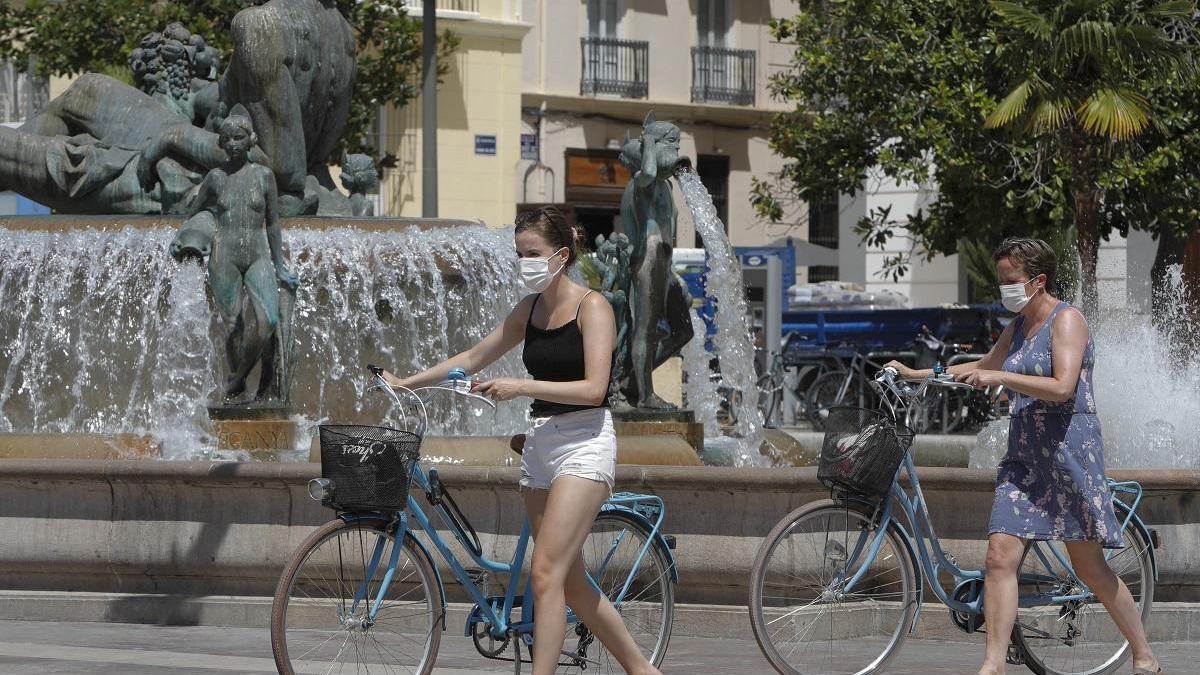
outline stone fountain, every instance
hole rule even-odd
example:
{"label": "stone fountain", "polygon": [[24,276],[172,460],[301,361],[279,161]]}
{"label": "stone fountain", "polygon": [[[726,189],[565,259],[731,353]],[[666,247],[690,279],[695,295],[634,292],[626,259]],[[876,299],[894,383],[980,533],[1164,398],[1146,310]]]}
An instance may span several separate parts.
{"label": "stone fountain", "polygon": [[[26,308],[0,321],[0,342],[7,346],[7,363],[0,373],[0,432],[34,434],[5,444],[44,453],[46,434],[68,434],[92,456],[159,454],[169,458],[307,458],[307,430],[326,420],[376,422],[386,413],[363,399],[362,365],[373,360],[413,369],[482,338],[489,320],[503,315],[520,297],[512,283],[511,234],[462,221],[373,218],[365,192],[379,181],[370,157],[342,156],[342,194],[329,175],[330,153],[345,127],[355,70],[353,34],[335,6],[311,0],[269,0],[243,10],[234,19],[234,56],[222,71],[218,53],[177,23],[145,36],[130,58],[133,86],[94,72],[81,77],[20,129],[0,129],[0,186],[55,208],[55,217],[0,219],[8,244],[0,255],[0,297]],[[696,464],[704,433],[691,412],[675,410],[652,391],[651,370],[679,352],[692,335],[686,290],[669,268],[676,216],[668,183],[678,164],[679,129],[649,116],[640,139],[627,142],[622,161],[636,170],[623,204],[623,242],[601,242],[609,266],[605,290],[623,324],[612,387],[623,437],[652,437],[637,460],[652,461],[661,453]],[[434,432],[457,437],[521,431],[522,421],[514,405],[484,419],[449,407],[435,410]],[[508,357],[492,369],[496,375],[521,375],[517,360]],[[496,464],[509,461],[505,445],[486,452]],[[426,454],[455,454],[434,440]],[[292,54],[283,70],[272,67],[279,53]],[[683,455],[663,445],[672,437],[687,450]]]}

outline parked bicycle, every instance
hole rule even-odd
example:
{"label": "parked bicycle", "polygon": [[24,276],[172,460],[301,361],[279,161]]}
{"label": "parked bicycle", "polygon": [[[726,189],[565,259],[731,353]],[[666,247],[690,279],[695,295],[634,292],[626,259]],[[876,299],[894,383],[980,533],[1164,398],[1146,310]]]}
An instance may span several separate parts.
{"label": "parked bicycle", "polygon": [[[929,430],[944,434],[976,431],[1007,412],[1003,386],[982,389],[938,388],[929,392],[925,411],[929,414]],[[985,354],[972,351],[975,345],[951,342],[939,338],[923,325],[921,331],[913,343],[916,355],[915,368],[932,368],[940,364],[944,368],[981,359]]]}
{"label": "parked bicycle", "polygon": [[[935,388],[967,386],[938,378],[917,385],[898,381],[896,370],[885,367],[871,383],[880,400],[879,409],[839,408],[829,414],[817,477],[833,491],[832,497],[803,506],[784,517],[763,540],[751,573],[749,602],[752,630],[764,654],[777,671],[786,675],[845,673],[864,675],[881,672],[916,626],[924,598],[924,584],[947,607],[954,625],[968,634],[983,629],[984,570],[964,569],[940,545],[909,450],[912,438],[908,422],[915,407]],[[1129,646],[1102,605],[1073,571],[1063,542],[1029,541],[1019,567],[1019,613],[1011,635],[1010,662],[1023,663],[1038,675],[1103,675],[1114,672],[1129,656]],[[1157,534],[1136,515],[1143,491],[1137,481],[1109,482],[1114,507],[1122,522],[1123,547],[1105,551],[1108,566],[1127,584],[1145,622],[1151,612],[1157,571]],[[909,488],[899,483],[900,467],[907,473]],[[939,575],[951,578],[949,590],[940,583]],[[900,522],[897,506],[908,523]]]}
{"label": "parked bicycle", "polygon": [[[290,557],[277,586],[271,616],[272,649],[279,673],[330,672],[431,673],[436,661],[442,632],[447,628],[447,601],[442,572],[435,564],[434,551],[447,563],[445,569],[461,584],[471,604],[462,626],[482,657],[513,662],[514,674],[530,659],[535,617],[533,595],[525,568],[530,539],[530,523],[524,521],[510,560],[494,560],[436,472],[420,465],[419,446],[428,422],[427,406],[434,394],[447,393],[494,407],[494,402],[470,392],[465,373],[457,369],[440,384],[411,390],[388,387],[378,368],[372,368],[374,389],[386,391],[400,417],[398,428],[330,425],[320,427],[322,478],[310,481],[309,495],[338,512],[334,519],[311,534]],[[602,508],[582,549],[590,582],[616,606],[635,641],[654,665],[662,663],[673,626],[673,588],[678,579],[673,554],[674,538],[662,533],[664,503],[655,495],[616,493]],[[559,664],[563,672],[624,672],[596,638],[568,609],[568,639]],[[427,506],[470,558],[465,565],[409,490],[412,485],[424,493]]]}
{"label": "parked bicycle", "polygon": [[[865,354],[855,352],[844,370],[827,372],[816,379],[806,393],[808,418],[815,431],[823,431],[826,427],[826,419],[833,409],[844,406],[873,407],[876,402],[874,393],[867,384],[886,362],[894,359],[910,362],[916,357],[912,352],[873,352]],[[930,424],[926,418],[920,416],[915,420],[918,434],[930,431]]]}

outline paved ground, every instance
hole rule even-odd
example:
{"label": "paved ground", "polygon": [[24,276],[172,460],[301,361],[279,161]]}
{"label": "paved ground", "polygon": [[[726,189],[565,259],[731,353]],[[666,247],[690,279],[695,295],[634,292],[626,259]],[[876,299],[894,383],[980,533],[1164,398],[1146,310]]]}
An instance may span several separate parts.
{"label": "paved ground", "polygon": [[[202,627],[164,627],[133,624],[67,623],[0,621],[0,674],[37,675],[52,673],[122,675],[215,675],[219,673],[274,673],[266,629]],[[763,674],[771,671],[753,642],[742,640],[674,637],[663,670],[667,674]],[[899,675],[973,673],[981,651],[980,637],[958,641],[909,641],[889,672]],[[467,639],[447,634],[443,640],[436,673],[447,675],[511,672],[511,666],[480,659]],[[1200,661],[1200,643],[1164,643],[1158,647],[1167,673],[1196,673],[1195,664]],[[1027,672],[1023,668],[1011,667],[1010,672]]]}

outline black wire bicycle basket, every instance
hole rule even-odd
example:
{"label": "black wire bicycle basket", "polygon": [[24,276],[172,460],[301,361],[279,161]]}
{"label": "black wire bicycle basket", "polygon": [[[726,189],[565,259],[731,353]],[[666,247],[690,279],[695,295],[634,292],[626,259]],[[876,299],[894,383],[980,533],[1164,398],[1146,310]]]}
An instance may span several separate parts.
{"label": "black wire bicycle basket", "polygon": [[393,511],[401,509],[406,503],[414,469],[419,459],[421,436],[414,432],[376,426],[348,425],[320,425],[319,430],[322,477],[331,481],[322,503],[338,510],[347,511]]}
{"label": "black wire bicycle basket", "polygon": [[836,407],[830,409],[825,420],[825,433],[817,473],[820,482],[831,489],[876,498],[887,496],[897,471],[913,441],[913,431],[879,411],[852,407]]}

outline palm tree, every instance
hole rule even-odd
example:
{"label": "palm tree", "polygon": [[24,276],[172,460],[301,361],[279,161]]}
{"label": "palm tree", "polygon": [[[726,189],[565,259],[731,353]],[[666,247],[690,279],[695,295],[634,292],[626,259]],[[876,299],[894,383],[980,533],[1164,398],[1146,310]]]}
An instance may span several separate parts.
{"label": "palm tree", "polygon": [[991,5],[998,20],[998,61],[1016,83],[984,121],[987,128],[1008,127],[1012,132],[1034,137],[1065,166],[1074,213],[1084,310],[1091,313],[1097,306],[1096,271],[1104,190],[1099,179],[1114,151],[1155,124],[1147,91],[1191,68],[1192,42],[1189,38],[1197,4],[1190,0],[1147,2],[1139,0],[994,0]]}

